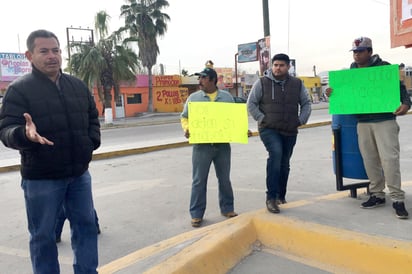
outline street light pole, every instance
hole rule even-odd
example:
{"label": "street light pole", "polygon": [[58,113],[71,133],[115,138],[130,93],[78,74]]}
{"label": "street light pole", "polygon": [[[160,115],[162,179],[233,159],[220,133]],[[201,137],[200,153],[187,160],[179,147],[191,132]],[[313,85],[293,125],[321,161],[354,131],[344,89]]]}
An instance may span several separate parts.
{"label": "street light pole", "polygon": [[292,0],[289,0],[288,3],[288,35],[287,50],[289,56],[290,53],[289,52],[290,36],[290,1]]}
{"label": "street light pole", "polygon": [[238,92],[238,79],[237,64],[237,59],[238,53],[236,53],[235,56],[235,85],[236,95],[237,97],[239,93]]}

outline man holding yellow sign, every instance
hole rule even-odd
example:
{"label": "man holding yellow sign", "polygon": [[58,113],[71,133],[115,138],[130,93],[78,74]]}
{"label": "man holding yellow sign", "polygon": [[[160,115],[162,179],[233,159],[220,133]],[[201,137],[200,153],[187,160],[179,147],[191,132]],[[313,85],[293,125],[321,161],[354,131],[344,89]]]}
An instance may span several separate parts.
{"label": "man holding yellow sign", "polygon": [[[209,120],[212,110],[200,103],[216,104],[220,104],[224,106],[234,105],[228,103],[235,103],[232,95],[226,91],[217,89],[217,73],[212,67],[206,67],[202,72],[198,73],[200,90],[191,94],[187,99],[181,117],[181,124],[186,138],[190,138],[188,142],[193,143],[192,158],[192,184],[190,204],[191,226],[196,227],[201,226],[206,208],[207,181],[211,163],[213,162],[218,182],[220,211],[222,215],[229,218],[237,216],[237,214],[234,210],[234,197],[230,178],[231,160],[231,148],[230,144],[231,136],[227,133],[231,131],[235,128],[234,122],[228,117],[217,117]],[[192,108],[199,108],[196,112],[203,112],[204,119],[198,119],[190,120],[189,117],[193,112]],[[243,133],[247,140],[247,117],[246,106],[244,110],[246,123],[239,122],[246,125],[246,129]],[[191,129],[195,138],[191,140],[192,137],[189,128]],[[219,130],[215,130],[219,125],[224,125]],[[224,141],[216,141],[222,136]]]}
{"label": "man holding yellow sign", "polygon": [[[393,204],[397,218],[404,219],[408,218],[408,213],[404,205],[405,194],[401,187],[401,179],[399,157],[400,150],[399,139],[399,126],[396,120],[396,116],[406,114],[411,105],[411,101],[404,85],[400,82],[396,67],[394,71],[395,78],[388,77],[388,73],[383,70],[372,69],[377,66],[390,65],[377,55],[373,55],[371,38],[361,37],[353,40],[352,49],[354,62],[350,65],[351,69],[363,69],[356,72],[360,74],[372,70],[363,87],[356,86],[356,81],[343,81],[352,83],[352,90],[356,90],[360,96],[367,97],[371,89],[365,88],[368,83],[376,92],[373,99],[377,99],[381,101],[376,103],[381,109],[375,109],[370,106],[355,99],[350,102],[343,102],[339,100],[341,94],[350,89],[342,90],[338,89],[343,77],[339,72],[330,73],[329,78],[331,87],[326,90],[326,95],[331,96],[336,83],[336,94],[330,98],[331,111],[334,104],[341,111],[347,111],[347,104],[353,104],[356,111],[350,113],[356,114],[359,149],[361,153],[366,173],[370,181],[369,189],[370,193],[369,199],[361,204],[361,208],[373,208],[385,205],[385,181],[388,188]],[[387,109],[391,96],[396,100],[392,108]],[[384,82],[375,88],[377,80]],[[382,88],[385,84],[389,85],[383,90]],[[386,92],[388,96],[381,93]],[[344,115],[348,113],[339,112]]]}

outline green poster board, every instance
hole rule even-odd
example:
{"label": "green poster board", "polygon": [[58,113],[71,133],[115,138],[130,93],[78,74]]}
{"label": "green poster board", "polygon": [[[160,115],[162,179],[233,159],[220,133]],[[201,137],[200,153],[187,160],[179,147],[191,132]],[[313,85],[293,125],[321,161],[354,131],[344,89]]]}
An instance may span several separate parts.
{"label": "green poster board", "polygon": [[189,102],[188,109],[189,133],[190,131],[189,143],[193,144],[196,143],[241,143],[248,144],[248,139],[247,133],[248,129],[248,118],[246,104],[236,103],[212,102]]}
{"label": "green poster board", "polygon": [[329,86],[333,89],[332,94],[329,99],[329,114],[351,114],[372,113],[393,112],[400,106],[400,89],[399,70],[398,65],[387,65],[381,66],[333,71],[329,71]]}

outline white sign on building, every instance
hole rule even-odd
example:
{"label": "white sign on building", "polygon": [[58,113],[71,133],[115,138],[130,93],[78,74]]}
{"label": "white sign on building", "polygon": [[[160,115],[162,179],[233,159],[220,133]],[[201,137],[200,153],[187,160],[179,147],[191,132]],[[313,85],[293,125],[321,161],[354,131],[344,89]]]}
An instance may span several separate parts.
{"label": "white sign on building", "polygon": [[19,77],[27,73],[31,72],[32,69],[30,61],[26,58],[25,54],[19,53],[0,53],[0,81],[10,82]]}

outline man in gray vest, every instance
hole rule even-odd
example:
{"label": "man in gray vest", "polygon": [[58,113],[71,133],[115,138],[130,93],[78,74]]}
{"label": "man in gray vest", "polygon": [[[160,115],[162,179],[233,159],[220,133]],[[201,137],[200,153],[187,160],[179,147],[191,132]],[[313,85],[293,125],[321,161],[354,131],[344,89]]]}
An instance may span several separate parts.
{"label": "man in gray vest", "polygon": [[276,213],[280,212],[278,205],[286,203],[285,199],[290,167],[290,161],[296,141],[299,127],[307,122],[311,113],[311,103],[309,99],[308,93],[301,80],[293,76],[289,75],[290,61],[289,56],[285,54],[276,54],[272,59],[272,65],[271,69],[266,70],[262,78],[256,81],[253,86],[247,101],[247,105],[249,113],[258,123],[258,128],[260,137],[268,153],[266,172],[266,205],[269,212]]}

